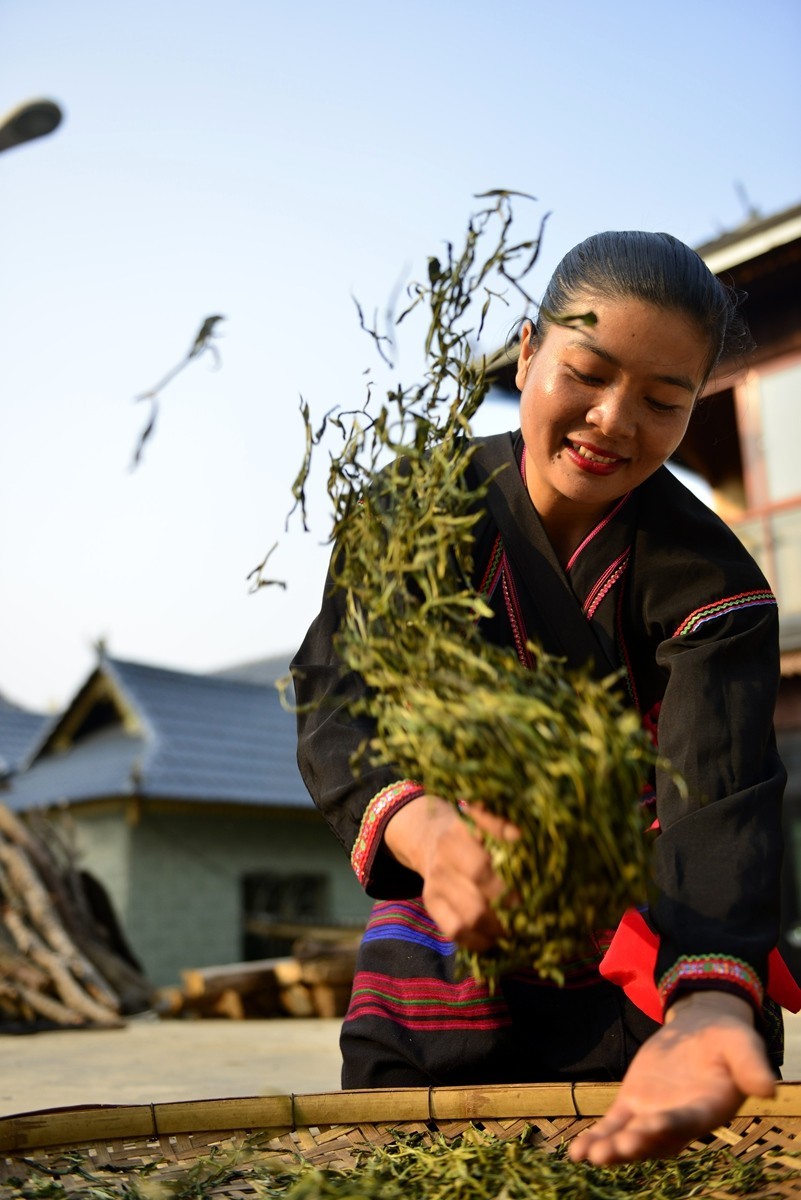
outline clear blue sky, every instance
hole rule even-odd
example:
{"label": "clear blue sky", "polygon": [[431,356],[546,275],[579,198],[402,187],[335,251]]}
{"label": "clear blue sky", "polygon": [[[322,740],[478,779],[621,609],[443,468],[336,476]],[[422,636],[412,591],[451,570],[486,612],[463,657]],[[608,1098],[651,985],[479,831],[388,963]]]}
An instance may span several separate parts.
{"label": "clear blue sky", "polygon": [[[318,412],[364,399],[364,372],[376,359],[355,318],[352,293],[370,310],[382,307],[404,270],[415,276],[446,238],[459,239],[478,191],[501,186],[534,193],[542,203],[519,209],[521,235],[551,211],[535,291],[568,247],[598,228],[665,228],[695,245],[739,223],[745,215],[736,182],[766,215],[799,201],[801,3],[796,0],[573,1],[429,0],[279,3],[274,0],[137,0],[0,0],[0,113],[38,94],[56,98],[67,114],[56,134],[0,155],[2,435],[0,439],[0,692],[36,709],[63,705],[94,664],[93,642],[103,636],[113,655],[201,671],[295,648],[317,608],[325,561],[326,518],[322,504],[312,535],[285,538],[273,561],[290,588],[248,596],[245,577],[280,533],[302,451],[299,394]],[[224,313],[221,369],[197,360],[164,391],[159,424],[136,473],[127,466],[146,412],[133,401],[185,353],[203,316]],[[505,338],[507,318],[498,314],[487,341]],[[486,421],[514,424],[512,412],[488,412]]]}

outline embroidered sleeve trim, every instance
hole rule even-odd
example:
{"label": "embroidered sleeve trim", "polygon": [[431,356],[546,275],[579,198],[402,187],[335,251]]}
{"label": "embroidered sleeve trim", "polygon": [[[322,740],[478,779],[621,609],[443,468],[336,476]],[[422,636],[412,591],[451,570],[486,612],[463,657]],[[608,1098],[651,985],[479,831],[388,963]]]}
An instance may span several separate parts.
{"label": "embroidered sleeve trim", "polygon": [[769,589],[745,592],[711,603],[696,610],[687,617],[677,628],[672,637],[682,637],[694,632],[705,623],[718,617],[723,616],[735,611],[749,607],[767,605],[776,606],[776,598]]}
{"label": "embroidered sleeve trim", "polygon": [[669,971],[664,974],[658,984],[658,989],[664,1008],[670,1003],[678,989],[684,984],[723,984],[736,987],[745,993],[757,1009],[761,1010],[765,991],[758,975],[750,965],[734,957],[733,956],[681,956]]}
{"label": "embroidered sleeve trim", "polygon": [[371,866],[386,823],[395,812],[411,800],[424,793],[423,785],[411,780],[399,780],[379,791],[369,802],[363,816],[351,856],[351,863],[360,883],[364,886],[368,879]]}

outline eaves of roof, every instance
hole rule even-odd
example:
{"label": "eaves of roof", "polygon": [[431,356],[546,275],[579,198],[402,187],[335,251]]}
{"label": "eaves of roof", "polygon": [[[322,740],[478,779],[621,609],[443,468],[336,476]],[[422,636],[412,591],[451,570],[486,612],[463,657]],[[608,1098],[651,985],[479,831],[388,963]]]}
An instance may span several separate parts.
{"label": "eaves of roof", "polygon": [[40,758],[28,769],[15,776],[2,799],[15,811],[26,811],[34,808],[51,807],[92,799],[135,795],[138,770],[145,747],[141,738],[133,737],[117,727],[101,730],[65,751],[52,753]]}
{"label": "eaves of roof", "polygon": [[[117,796],[275,805],[311,809],[312,803],[299,772],[296,759],[296,725],[294,715],[284,709],[275,686],[176,671],[113,659],[104,659],[59,720],[47,731],[13,791],[17,807]],[[128,718],[88,732],[73,724],[71,738],[63,736],[76,712],[96,690],[100,674],[104,697],[113,696]]]}
{"label": "eaves of roof", "polygon": [[717,274],[754,259],[791,242],[801,238],[801,204],[766,218],[749,221],[739,227],[695,248],[712,272]]}

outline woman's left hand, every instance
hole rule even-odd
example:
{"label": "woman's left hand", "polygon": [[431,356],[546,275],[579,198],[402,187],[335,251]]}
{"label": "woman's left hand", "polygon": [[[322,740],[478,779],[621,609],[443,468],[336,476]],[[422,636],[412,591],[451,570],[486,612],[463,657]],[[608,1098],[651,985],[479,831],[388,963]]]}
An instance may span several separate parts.
{"label": "woman's left hand", "polygon": [[773,1097],[777,1080],[766,1056],[763,1039],[754,1031],[753,1012],[746,1000],[726,993],[700,990],[679,999],[669,1009],[665,1025],[643,1044],[632,1061],[613,1104],[604,1117],[573,1140],[568,1151],[573,1160],[586,1159],[597,1166],[649,1158],[663,1158],[679,1153],[691,1140],[731,1120],[746,1096]]}

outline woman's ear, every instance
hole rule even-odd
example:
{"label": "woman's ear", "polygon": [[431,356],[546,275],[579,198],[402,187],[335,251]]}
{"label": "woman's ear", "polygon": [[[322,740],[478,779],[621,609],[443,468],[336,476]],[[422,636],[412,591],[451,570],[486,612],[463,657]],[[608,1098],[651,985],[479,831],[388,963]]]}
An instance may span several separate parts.
{"label": "woman's ear", "polygon": [[522,391],[524,386],[528,371],[538,346],[537,333],[531,321],[525,321],[521,333],[521,338],[517,369],[515,380],[518,390]]}

